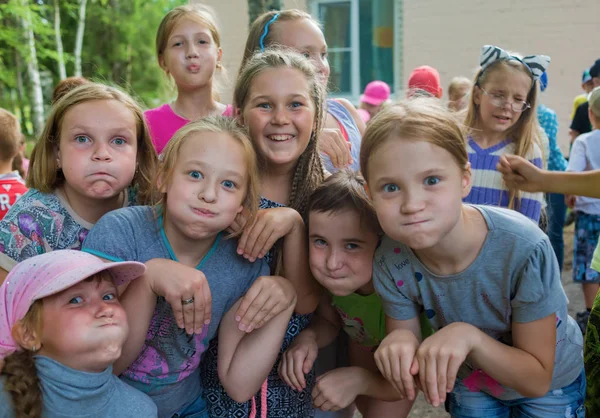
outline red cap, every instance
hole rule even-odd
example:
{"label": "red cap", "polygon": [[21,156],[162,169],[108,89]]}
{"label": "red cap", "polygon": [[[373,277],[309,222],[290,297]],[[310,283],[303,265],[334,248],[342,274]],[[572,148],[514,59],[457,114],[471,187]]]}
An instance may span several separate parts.
{"label": "red cap", "polygon": [[429,66],[421,66],[414,69],[409,78],[408,85],[409,90],[415,90],[419,89],[427,92],[438,98],[441,98],[442,92],[439,73],[436,69]]}

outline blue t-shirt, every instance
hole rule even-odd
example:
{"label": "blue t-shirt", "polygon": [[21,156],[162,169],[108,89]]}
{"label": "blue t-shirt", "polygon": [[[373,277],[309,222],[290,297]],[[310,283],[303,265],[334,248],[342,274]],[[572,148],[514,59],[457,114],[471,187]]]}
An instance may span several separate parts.
{"label": "blue t-shirt", "polygon": [[[488,227],[488,233],[479,254],[470,266],[460,273],[446,276],[439,276],[432,273],[420,261],[410,248],[385,236],[376,252],[373,267],[375,290],[382,298],[385,312],[389,317],[399,320],[407,320],[416,317],[423,308],[435,331],[454,322],[469,323],[496,340],[512,346],[512,322],[529,323],[556,313],[556,354],[551,390],[559,389],[572,383],[580,374],[583,368],[583,339],[579,328],[567,311],[568,301],[561,284],[559,267],[548,238],[538,226],[516,211],[488,206],[474,206],[483,215]],[[481,379],[481,372],[474,369],[467,359],[459,370],[458,379],[473,391],[482,391],[502,400],[518,399],[523,397],[512,389],[503,386],[489,378]]]}
{"label": "blue t-shirt", "polygon": [[[199,335],[190,336],[177,326],[170,306],[163,297],[159,297],[146,338],[144,346],[139,356],[121,376],[124,381],[152,397],[158,407],[160,417],[169,417],[196,399],[202,392],[199,373],[200,360],[210,341],[216,334],[221,319],[237,300],[243,296],[257,277],[270,274],[268,264],[260,260],[252,264],[236,253],[237,241],[226,239],[219,234],[212,247],[197,267],[207,277],[212,297],[211,324]],[[114,211],[102,217],[89,233],[84,243],[82,250],[113,261],[138,261],[143,263],[158,258],[177,260],[164,231],[161,217],[157,218],[153,209],[148,206],[138,206]]]}

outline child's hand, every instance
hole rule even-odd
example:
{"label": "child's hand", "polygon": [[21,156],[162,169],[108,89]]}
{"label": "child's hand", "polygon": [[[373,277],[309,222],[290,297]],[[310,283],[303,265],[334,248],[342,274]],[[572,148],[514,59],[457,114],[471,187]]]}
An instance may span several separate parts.
{"label": "child's hand", "polygon": [[318,345],[313,335],[302,332],[297,336],[289,347],[282,356],[281,359],[278,372],[283,381],[291,387],[299,392],[306,388],[306,382],[305,375],[309,373],[313,366],[318,354]]}
{"label": "child's hand", "polygon": [[353,163],[350,151],[351,144],[347,141],[345,139],[339,129],[324,128],[320,134],[318,143],[320,152],[326,154],[330,159],[334,167],[338,169],[341,169]]}
{"label": "child's hand", "polygon": [[403,398],[414,400],[416,396],[416,390],[414,377],[419,371],[419,366],[416,357],[416,353],[419,346],[419,342],[417,338],[411,331],[402,329],[397,329],[386,336],[375,353],[374,357],[378,368],[382,375],[390,382]]}
{"label": "child's hand", "polygon": [[284,311],[296,303],[296,293],[292,284],[289,280],[279,276],[262,276],[257,278],[246,294],[243,298],[237,311],[235,317],[241,331],[250,332],[254,329],[259,328],[275,316]]}
{"label": "child's hand", "polygon": [[460,367],[473,348],[477,329],[469,324],[457,322],[446,326],[422,342],[417,352],[420,386],[428,402],[435,407],[444,402],[447,394],[453,390],[457,374]]}
{"label": "child's hand", "polygon": [[239,240],[238,248],[237,252],[252,262],[259,258],[263,258],[273,246],[277,240],[283,237],[289,233],[295,228],[303,224],[302,218],[298,212],[290,208],[273,208],[267,209],[259,210],[252,224],[245,227],[242,235]]}
{"label": "child's hand", "polygon": [[188,334],[200,334],[204,326],[209,324],[211,319],[212,298],[207,279],[201,271],[171,260],[161,259],[153,259],[146,263],[148,269],[147,274],[149,286],[156,295],[164,297],[171,306],[175,319],[179,328],[184,328]]}
{"label": "child's hand", "polygon": [[236,234],[242,231],[246,225],[248,218],[248,213],[247,209],[243,208],[242,212],[238,213],[234,219],[233,223],[227,228],[227,232],[232,234]]}
{"label": "child's hand", "polygon": [[509,188],[514,188],[529,192],[537,192],[542,191],[543,177],[543,171],[527,160],[519,156],[513,155],[502,155],[496,167],[496,168],[502,175],[504,181]]}
{"label": "child's hand", "polygon": [[346,407],[353,403],[358,395],[362,394],[365,390],[364,385],[366,379],[360,367],[345,367],[332,370],[318,377],[316,385],[312,392],[313,402],[314,406],[324,411],[337,411]]}

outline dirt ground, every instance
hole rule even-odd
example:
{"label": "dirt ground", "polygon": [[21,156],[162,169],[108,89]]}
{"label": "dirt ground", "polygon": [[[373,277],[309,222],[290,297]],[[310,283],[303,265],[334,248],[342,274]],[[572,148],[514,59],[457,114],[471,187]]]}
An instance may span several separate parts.
{"label": "dirt ground", "polygon": [[[574,284],[572,280],[572,266],[573,244],[573,225],[564,230],[565,248],[565,256],[562,276],[562,280],[565,291],[569,300],[569,314],[574,317],[576,312],[582,311],[584,307],[583,296],[581,286]],[[434,408],[426,402],[422,394],[420,394],[411,411],[409,418],[445,418],[449,417],[442,407],[438,408]],[[359,418],[362,416],[357,413],[354,418]]]}

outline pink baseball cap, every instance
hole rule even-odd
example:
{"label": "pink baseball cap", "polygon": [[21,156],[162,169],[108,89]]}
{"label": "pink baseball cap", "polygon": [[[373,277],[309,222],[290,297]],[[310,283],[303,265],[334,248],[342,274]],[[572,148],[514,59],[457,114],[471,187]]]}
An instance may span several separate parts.
{"label": "pink baseball cap", "polygon": [[364,94],[361,96],[360,101],[373,105],[377,106],[388,100],[390,96],[391,90],[388,84],[382,81],[376,80],[368,83],[364,90]]}
{"label": "pink baseball cap", "polygon": [[436,97],[440,98],[442,94],[439,72],[436,69],[429,66],[421,66],[414,69],[409,78],[408,83],[409,91],[419,90],[423,90]]}
{"label": "pink baseball cap", "polygon": [[12,337],[12,328],[19,320],[23,319],[35,301],[60,292],[71,287],[97,273],[104,271],[110,271],[116,285],[121,285],[139,277],[144,274],[146,268],[143,263],[135,262],[112,262],[108,263],[93,255],[85,252],[72,250],[57,250],[27,259],[16,265],[7,276],[4,282],[0,287],[0,360],[21,348]]}

